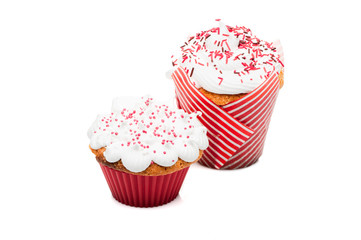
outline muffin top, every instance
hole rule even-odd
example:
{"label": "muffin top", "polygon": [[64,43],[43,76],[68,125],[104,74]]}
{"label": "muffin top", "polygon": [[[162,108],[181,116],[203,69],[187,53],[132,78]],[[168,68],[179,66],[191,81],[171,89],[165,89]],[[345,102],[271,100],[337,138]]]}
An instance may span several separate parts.
{"label": "muffin top", "polygon": [[121,160],[122,164],[128,170],[135,173],[141,172],[148,168],[153,162],[160,166],[169,167],[175,164],[179,158],[186,162],[192,162],[198,159],[200,152],[208,147],[207,129],[197,119],[201,112],[186,114],[184,110],[174,109],[164,104],[154,102],[152,98],[146,97],[139,98],[125,97],[121,97],[113,100],[112,109],[110,114],[98,115],[96,119],[89,129],[88,134],[90,141],[90,147],[95,150],[105,148],[103,154],[106,161],[110,163],[114,163]]}
{"label": "muffin top", "polygon": [[225,25],[217,19],[219,26],[206,31],[203,31],[189,38],[184,45],[180,47],[181,51],[179,58],[172,57],[172,65],[176,67],[180,66],[183,67],[197,88],[203,88],[210,92],[218,94],[234,94],[249,93],[260,85],[268,78],[273,71],[279,73],[283,65],[280,59],[280,55],[272,43],[261,40],[252,34],[251,30],[242,26],[231,27]]}

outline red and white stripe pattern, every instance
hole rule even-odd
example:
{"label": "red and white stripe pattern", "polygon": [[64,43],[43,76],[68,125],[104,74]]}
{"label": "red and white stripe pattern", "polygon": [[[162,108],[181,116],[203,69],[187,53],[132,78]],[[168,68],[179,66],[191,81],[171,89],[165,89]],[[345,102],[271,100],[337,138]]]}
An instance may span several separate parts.
{"label": "red and white stripe pattern", "polygon": [[199,118],[200,122],[208,129],[207,135],[211,144],[204,153],[203,161],[207,161],[207,158],[212,159],[208,164],[218,169],[222,167],[236,152],[240,148],[242,144],[246,142],[254,132],[254,131],[238,121],[224,110],[205,97],[196,87],[192,85],[188,76],[184,70],[180,67],[173,72],[172,77],[176,86],[176,94],[180,107],[188,113],[198,111],[202,112],[202,114]]}
{"label": "red and white stripe pattern", "polygon": [[265,140],[272,113],[279,90],[279,79],[277,73],[273,73],[268,80],[255,90],[248,94],[244,97],[234,102],[233,102],[221,107],[236,119],[255,131],[251,138],[241,146],[233,156],[223,165],[222,169],[236,169],[249,166],[258,160],[262,153]]}
{"label": "red and white stripe pattern", "polygon": [[249,166],[258,160],[262,153],[265,139],[270,120],[279,89],[278,73],[274,72],[270,75],[269,79],[252,92],[240,99],[223,106],[218,106],[204,96],[191,82],[189,77],[183,69],[180,67],[173,72],[172,77],[176,86],[176,95],[178,106],[188,112],[201,111],[202,115],[199,118],[200,122],[208,129],[209,147],[203,152],[203,156],[198,162],[211,168],[222,169],[235,169]]}

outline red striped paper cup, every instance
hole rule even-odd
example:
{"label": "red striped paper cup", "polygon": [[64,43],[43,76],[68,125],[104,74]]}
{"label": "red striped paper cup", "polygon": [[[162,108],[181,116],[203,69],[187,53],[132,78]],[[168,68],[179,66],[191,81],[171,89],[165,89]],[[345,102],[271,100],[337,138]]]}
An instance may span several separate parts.
{"label": "red striped paper cup", "polygon": [[[272,72],[267,79],[257,88],[240,99],[223,106],[219,106],[214,103],[203,95],[191,82],[189,77],[183,68],[179,67],[174,71],[172,75],[176,88],[176,98],[178,107],[184,109],[187,113],[199,111],[203,114],[197,118],[208,130],[207,135],[209,139],[209,146],[203,153],[202,157],[198,162],[203,165],[211,168],[220,169],[236,169],[249,166],[257,162],[262,154],[266,136],[272,113],[278,93],[280,85],[278,72]],[[284,55],[282,46],[280,40],[275,40],[273,44],[280,56],[281,62],[284,62]]]}
{"label": "red striped paper cup", "polygon": [[179,192],[185,177],[188,171],[189,167],[180,170],[166,175],[154,176],[147,176],[131,174],[113,169],[100,163],[100,166],[103,172],[113,197],[118,201],[129,206],[140,207],[153,207],[162,205],[170,202],[176,198]]}
{"label": "red striped paper cup", "polygon": [[203,95],[191,82],[189,77],[183,68],[179,67],[174,71],[172,75],[176,88],[176,97],[178,106],[188,112],[202,111],[202,115],[198,117],[200,121],[208,130],[207,135],[209,139],[209,147],[204,151],[199,163],[210,168],[221,169],[236,169],[249,166],[257,162],[263,151],[264,144],[272,113],[278,93],[280,84],[277,72],[273,72],[267,80],[262,83],[259,87],[242,98],[223,106],[219,106],[214,103]]}

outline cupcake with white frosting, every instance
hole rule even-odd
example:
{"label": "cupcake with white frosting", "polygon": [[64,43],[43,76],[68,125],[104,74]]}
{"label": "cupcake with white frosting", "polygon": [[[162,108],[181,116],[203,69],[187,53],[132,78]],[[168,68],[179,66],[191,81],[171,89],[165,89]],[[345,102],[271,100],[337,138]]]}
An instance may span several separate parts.
{"label": "cupcake with white frosting", "polygon": [[208,98],[216,104],[222,106],[239,99],[251,92],[261,85],[275,71],[279,75],[280,87],[283,87],[283,63],[279,51],[274,43],[265,41],[256,37],[249,28],[242,26],[231,27],[227,26],[217,19],[219,26],[199,33],[189,38],[180,48],[181,54],[172,56],[172,63],[173,67],[182,67],[189,76],[195,86]]}
{"label": "cupcake with white frosting", "polygon": [[157,206],[169,202],[177,196],[189,166],[200,158],[204,149],[208,147],[207,129],[197,120],[198,113],[187,114],[182,110],[172,108],[164,104],[155,103],[152,98],[117,98],[113,100],[112,110],[110,114],[99,115],[88,131],[88,136],[90,140],[90,147],[101,167],[114,197],[119,201],[128,205],[143,207]]}
{"label": "cupcake with white frosting", "polygon": [[208,167],[218,169],[236,169],[249,166],[258,161],[263,151],[266,135],[279,90],[283,85],[283,52],[280,41],[268,42],[257,38],[248,28],[241,26],[229,27],[218,20],[218,26],[196,34],[188,39],[180,48],[180,53],[172,56],[173,69],[169,72],[175,84],[175,89],[178,106],[188,112],[201,111],[200,121],[208,129],[209,147],[204,152],[199,163]]}

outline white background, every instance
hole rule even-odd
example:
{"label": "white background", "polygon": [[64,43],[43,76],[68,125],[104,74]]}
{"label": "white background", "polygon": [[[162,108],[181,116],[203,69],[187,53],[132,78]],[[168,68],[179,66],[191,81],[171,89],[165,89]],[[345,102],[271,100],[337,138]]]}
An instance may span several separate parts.
{"label": "white background", "polygon": [[[360,193],[361,175],[360,78],[360,13],[355,1],[219,1],[97,1],[14,1],[0,2],[0,102],[1,106],[0,227],[0,239],[361,239],[361,198]],[[112,97],[151,93],[154,98],[170,99],[174,92],[173,83],[164,76],[170,65],[170,57],[189,35],[215,26],[215,18],[221,18],[227,25],[244,25],[251,28],[258,37],[268,40],[280,38],[284,47],[286,62],[285,85],[280,93],[272,119],[263,155],[257,164],[245,169],[233,171],[215,171],[196,164],[189,171],[178,198],[168,205],[150,209],[141,209],[124,206],[113,199],[100,169],[88,147],[87,130],[97,114],[110,111]]]}

